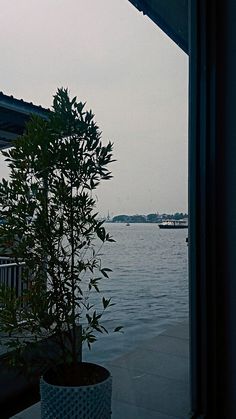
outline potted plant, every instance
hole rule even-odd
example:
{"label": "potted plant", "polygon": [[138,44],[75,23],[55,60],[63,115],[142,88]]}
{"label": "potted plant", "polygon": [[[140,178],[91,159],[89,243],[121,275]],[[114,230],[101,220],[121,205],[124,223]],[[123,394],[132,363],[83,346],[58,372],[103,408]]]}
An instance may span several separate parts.
{"label": "potted plant", "polygon": [[[10,253],[17,263],[25,263],[22,281],[22,293],[16,296],[13,290],[1,285],[0,298],[0,328],[8,337],[5,343],[11,350],[12,363],[19,365],[28,372],[35,369],[43,373],[40,386],[41,390],[42,418],[75,418],[104,419],[110,417],[111,407],[111,375],[104,367],[81,362],[81,343],[86,341],[89,347],[97,339],[96,334],[108,332],[102,321],[103,314],[112,305],[111,300],[99,295],[99,285],[102,278],[108,278],[110,269],[102,266],[100,250],[103,243],[113,241],[96,214],[96,203],[93,193],[101,181],[111,179],[111,174],[107,166],[112,162],[112,144],[102,145],[101,134],[91,111],[85,111],[85,104],[77,101],[76,97],[70,99],[67,89],[59,89],[54,97],[52,109],[45,120],[34,115],[27,125],[25,133],[15,141],[14,148],[3,152],[10,169],[10,181],[3,179],[0,184],[0,217],[6,221],[0,225],[0,253]],[[44,344],[49,338],[53,343],[53,347]],[[92,290],[98,297],[91,297]],[[113,331],[119,331],[122,327],[116,327]]]}

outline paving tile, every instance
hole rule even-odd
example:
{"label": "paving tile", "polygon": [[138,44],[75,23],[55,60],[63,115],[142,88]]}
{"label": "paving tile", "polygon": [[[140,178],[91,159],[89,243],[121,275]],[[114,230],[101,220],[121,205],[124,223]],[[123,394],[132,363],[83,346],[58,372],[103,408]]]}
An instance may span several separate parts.
{"label": "paving tile", "polygon": [[184,381],[185,382],[189,382],[189,364],[187,358],[155,351],[142,349],[134,351],[122,356],[111,362],[106,364],[108,368],[111,366],[119,366],[138,373],[151,374]]}
{"label": "paving tile", "polygon": [[145,348],[157,351],[158,352],[162,352],[167,354],[171,354],[187,358],[189,357],[189,346],[185,339],[182,339],[177,337],[165,335],[160,335],[156,337],[147,341],[143,346]]}
{"label": "paving tile", "polygon": [[183,381],[175,380],[164,377],[143,373],[131,374],[129,369],[112,366],[113,384],[113,400],[124,402],[129,404],[163,413],[172,416],[179,418],[183,418],[187,417],[189,410],[189,385]]}
{"label": "paving tile", "polygon": [[[146,342],[139,348],[106,364],[112,373],[113,377],[113,409],[112,419],[185,419],[188,415],[189,411],[188,358],[188,323],[171,325],[165,332],[155,338],[151,339]],[[40,419],[40,403],[37,404],[14,416],[12,419]]]}
{"label": "paving tile", "polygon": [[162,334],[162,335],[171,336],[184,339],[189,339],[189,327],[188,323],[180,323],[182,324],[178,324],[168,327]]}
{"label": "paving tile", "polygon": [[112,419],[166,419],[181,419],[174,416],[170,416],[156,411],[152,411],[152,410],[139,407],[122,402],[117,401],[113,401],[112,406]]}
{"label": "paving tile", "polygon": [[37,403],[33,405],[21,412],[9,419],[41,419],[41,416],[40,403]]}
{"label": "paving tile", "polygon": [[[116,401],[112,401],[112,419],[170,419],[180,419],[179,417],[173,416],[166,415],[166,414],[139,407],[122,402]],[[11,419],[40,419],[40,407],[38,402],[35,408],[35,405],[29,408],[22,412],[18,415],[13,416]]]}

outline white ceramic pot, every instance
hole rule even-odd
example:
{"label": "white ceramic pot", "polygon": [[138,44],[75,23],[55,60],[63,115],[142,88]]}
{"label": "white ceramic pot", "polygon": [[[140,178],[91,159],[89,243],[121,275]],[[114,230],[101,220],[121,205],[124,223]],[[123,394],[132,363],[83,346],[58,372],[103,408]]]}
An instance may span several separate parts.
{"label": "white ceramic pot", "polygon": [[92,364],[106,371],[106,378],[102,381],[92,385],[73,387],[67,387],[50,384],[42,377],[40,381],[41,407],[41,419],[111,419],[111,406],[112,384],[112,378],[108,370],[103,367]]}

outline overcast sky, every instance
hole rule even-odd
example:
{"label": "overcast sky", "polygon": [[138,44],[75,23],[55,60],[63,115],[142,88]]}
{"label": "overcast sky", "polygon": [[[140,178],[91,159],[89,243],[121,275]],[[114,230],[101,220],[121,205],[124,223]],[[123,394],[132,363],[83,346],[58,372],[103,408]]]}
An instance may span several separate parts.
{"label": "overcast sky", "polygon": [[[47,107],[51,106],[53,95],[58,87],[68,87],[72,95],[87,103],[87,107],[92,109],[103,134],[104,143],[109,139],[114,142],[114,156],[117,161],[112,168],[114,179],[101,185],[97,192],[98,200],[98,207],[102,214],[137,213],[187,211],[187,138],[188,58],[153,22],[139,12],[126,0],[0,0],[1,49],[0,76],[1,83],[0,88],[4,93]],[[1,158],[0,178],[6,175],[3,159]]]}

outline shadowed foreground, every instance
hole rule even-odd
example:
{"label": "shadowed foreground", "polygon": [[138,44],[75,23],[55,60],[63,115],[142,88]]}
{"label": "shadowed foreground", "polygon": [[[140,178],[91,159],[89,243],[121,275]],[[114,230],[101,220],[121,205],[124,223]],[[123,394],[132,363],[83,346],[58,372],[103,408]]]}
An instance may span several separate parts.
{"label": "shadowed foreground", "polygon": [[[187,419],[190,410],[189,395],[189,345],[188,322],[171,325],[164,333],[148,341],[133,351],[119,357],[105,365],[111,371],[113,378],[113,388],[112,419],[153,419]],[[12,417],[12,419],[40,419],[40,402]]]}

